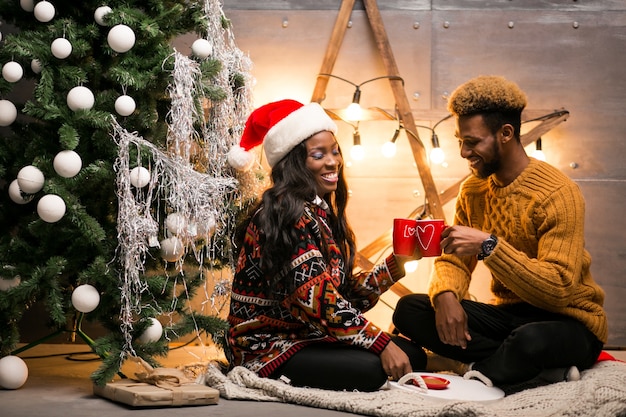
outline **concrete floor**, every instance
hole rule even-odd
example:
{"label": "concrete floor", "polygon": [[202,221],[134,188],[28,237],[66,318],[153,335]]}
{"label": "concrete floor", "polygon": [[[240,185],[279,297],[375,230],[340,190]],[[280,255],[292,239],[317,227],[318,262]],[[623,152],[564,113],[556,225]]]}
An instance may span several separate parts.
{"label": "concrete floor", "polygon": [[[99,359],[83,344],[43,344],[18,354],[26,363],[30,372],[27,381],[19,390],[0,390],[0,416],[5,417],[26,417],[35,416],[58,417],[88,417],[92,416],[105,417],[161,417],[170,416],[175,413],[176,417],[201,416],[222,416],[235,417],[239,416],[278,417],[322,417],[357,416],[353,414],[272,402],[231,401],[220,398],[217,405],[165,408],[134,408],[93,395],[90,374],[99,367]],[[217,354],[209,348],[195,346],[172,349],[167,358],[160,360],[164,367],[174,367],[206,362]],[[626,360],[626,350],[609,352],[619,359]],[[128,376],[133,373],[125,372]]]}
{"label": "concrete floor", "polygon": [[[278,417],[337,417],[356,416],[354,414],[273,402],[231,401],[222,398],[214,405],[167,408],[134,408],[105,399],[94,395],[91,381],[89,375],[100,366],[99,359],[89,351],[88,346],[81,344],[43,344],[18,354],[26,362],[29,372],[27,381],[21,388],[14,390],[0,390],[0,417],[29,417],[34,416],[57,417],[88,417],[92,416],[105,417],[168,417],[174,414],[178,417],[216,416],[235,417],[239,416]],[[173,367],[205,361],[206,349],[198,347],[187,347],[172,350],[166,359],[159,360],[163,366]]]}

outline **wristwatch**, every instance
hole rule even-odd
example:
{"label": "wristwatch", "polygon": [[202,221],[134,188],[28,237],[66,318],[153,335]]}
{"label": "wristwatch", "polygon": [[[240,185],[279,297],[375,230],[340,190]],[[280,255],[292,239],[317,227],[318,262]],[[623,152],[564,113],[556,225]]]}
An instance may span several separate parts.
{"label": "wristwatch", "polygon": [[498,240],[496,236],[492,234],[488,237],[488,238],[483,241],[481,245],[481,251],[478,253],[477,258],[479,260],[484,260],[484,258],[489,256],[495,248],[498,242]]}

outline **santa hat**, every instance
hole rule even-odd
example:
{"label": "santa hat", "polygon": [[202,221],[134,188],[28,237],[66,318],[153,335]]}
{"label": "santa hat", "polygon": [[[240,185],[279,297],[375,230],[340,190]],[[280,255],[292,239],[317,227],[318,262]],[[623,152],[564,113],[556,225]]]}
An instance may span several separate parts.
{"label": "santa hat", "polygon": [[228,163],[236,169],[243,171],[250,169],[254,162],[254,156],[249,150],[263,143],[265,153],[269,166],[272,167],[292,150],[296,146],[305,140],[322,131],[329,131],[335,134],[337,130],[337,126],[318,103],[312,103],[305,105],[297,101],[288,99],[270,103],[260,107],[251,113],[246,123],[239,145],[235,145],[228,153]]}

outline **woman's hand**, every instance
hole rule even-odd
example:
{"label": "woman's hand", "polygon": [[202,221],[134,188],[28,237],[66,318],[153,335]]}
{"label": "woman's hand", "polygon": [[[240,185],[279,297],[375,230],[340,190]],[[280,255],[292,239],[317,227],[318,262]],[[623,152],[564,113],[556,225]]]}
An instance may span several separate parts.
{"label": "woman's hand", "polygon": [[412,368],[408,357],[405,352],[392,341],[390,341],[380,355],[382,365],[385,372],[395,380],[399,379],[406,374],[412,372]]}
{"label": "woman's hand", "polygon": [[394,253],[394,256],[397,264],[403,267],[406,262],[408,262],[422,259],[422,255],[419,249],[416,244],[416,248],[412,256],[404,255],[399,255]]}

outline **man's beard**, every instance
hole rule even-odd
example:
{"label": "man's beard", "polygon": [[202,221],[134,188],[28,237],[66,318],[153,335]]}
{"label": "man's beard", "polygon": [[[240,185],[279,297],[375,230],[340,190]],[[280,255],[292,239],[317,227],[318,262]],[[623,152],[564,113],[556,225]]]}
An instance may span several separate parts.
{"label": "man's beard", "polygon": [[485,160],[481,158],[483,163],[481,167],[478,169],[471,170],[476,177],[483,179],[486,179],[492,174],[500,170],[501,166],[501,160],[499,150],[495,142],[492,148],[492,154],[493,156],[490,162],[486,162]]}

